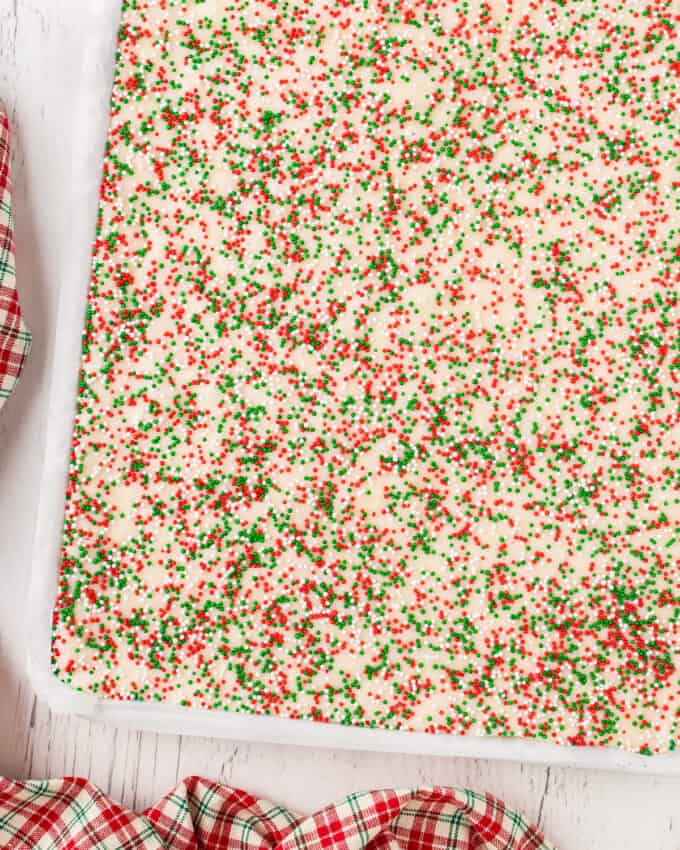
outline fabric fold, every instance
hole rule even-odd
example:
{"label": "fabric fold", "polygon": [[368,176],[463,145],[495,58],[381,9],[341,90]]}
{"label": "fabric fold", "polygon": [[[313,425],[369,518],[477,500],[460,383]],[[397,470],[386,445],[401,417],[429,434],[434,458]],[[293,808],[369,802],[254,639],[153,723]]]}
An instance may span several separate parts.
{"label": "fabric fold", "polygon": [[444,787],[371,791],[352,794],[307,818],[242,791],[197,777],[189,777],[143,814],[137,814],[114,802],[88,781],[76,778],[39,782],[16,782],[0,779],[0,846],[13,850],[96,850],[120,848],[127,850],[520,850],[553,850],[538,830],[491,795]]}
{"label": "fabric fold", "polygon": [[10,133],[9,122],[5,111],[0,103],[0,409],[11,394],[19,379],[31,345],[31,335],[22,318],[16,284],[13,219],[10,168]]}

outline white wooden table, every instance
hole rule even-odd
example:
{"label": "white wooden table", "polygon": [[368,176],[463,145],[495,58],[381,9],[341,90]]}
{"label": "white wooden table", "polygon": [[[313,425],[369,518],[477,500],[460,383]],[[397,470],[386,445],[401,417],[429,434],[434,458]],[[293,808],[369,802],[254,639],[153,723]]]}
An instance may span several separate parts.
{"label": "white wooden table", "polygon": [[[46,391],[49,378],[63,239],[69,212],[63,200],[71,170],[70,128],[83,104],[79,99],[83,77],[87,76],[93,140],[103,146],[112,73],[119,0],[0,0],[0,96],[8,106],[15,131],[14,169],[19,280],[26,317],[36,339],[23,382],[0,416],[0,774],[15,778],[84,774],[126,805],[145,807],[185,775],[199,774],[238,786],[303,811],[310,811],[355,789],[439,783],[491,791],[538,823],[560,850],[680,850],[680,780],[455,759],[322,751],[124,732],[53,714],[33,696],[26,674],[24,639],[31,627],[31,613],[25,605],[43,443]],[[84,63],[84,47],[96,42],[95,62]]]}

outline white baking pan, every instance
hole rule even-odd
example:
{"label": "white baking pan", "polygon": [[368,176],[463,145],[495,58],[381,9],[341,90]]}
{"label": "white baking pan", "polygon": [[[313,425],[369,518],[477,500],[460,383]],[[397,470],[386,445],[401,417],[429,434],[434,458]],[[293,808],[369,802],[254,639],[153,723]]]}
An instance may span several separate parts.
{"label": "white baking pan", "polygon": [[102,85],[101,61],[113,61],[112,46],[117,17],[117,4],[106,2],[106,8],[84,10],[83,72],[80,92],[75,95],[79,107],[72,131],[74,141],[72,179],[64,189],[65,224],[62,268],[54,271],[61,290],[54,358],[52,362],[44,465],[33,559],[30,605],[31,631],[28,650],[31,680],[37,693],[53,710],[122,726],[159,732],[321,747],[510,760],[559,765],[680,776],[680,753],[649,757],[614,749],[563,747],[528,740],[474,736],[457,736],[365,729],[337,725],[168,706],[107,700],[70,689],[52,674],[50,660],[52,610],[56,593],[68,461],[75,406],[84,314],[108,117],[109,91]]}

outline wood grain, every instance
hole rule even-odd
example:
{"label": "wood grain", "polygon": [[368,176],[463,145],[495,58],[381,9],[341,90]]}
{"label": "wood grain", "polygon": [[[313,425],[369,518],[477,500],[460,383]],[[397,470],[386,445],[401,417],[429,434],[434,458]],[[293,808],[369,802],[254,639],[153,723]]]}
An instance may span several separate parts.
{"label": "wood grain", "polygon": [[[172,737],[107,728],[71,717],[55,716],[33,696],[27,679],[23,648],[32,617],[25,604],[45,422],[45,404],[65,229],[69,221],[63,201],[72,166],[70,129],[79,110],[88,109],[99,146],[104,142],[119,0],[0,0],[0,96],[8,107],[15,132],[14,168],[19,282],[26,315],[36,341],[22,384],[0,417],[0,763],[0,773],[15,778],[77,774],[86,776],[126,805],[143,808],[186,775],[199,774],[242,787],[306,812],[359,788],[440,783],[489,790],[536,821],[560,850],[680,850],[680,784],[678,780],[469,760],[327,751]],[[85,62],[85,46],[96,43],[95,61]],[[78,100],[84,84],[89,92],[87,104]]]}

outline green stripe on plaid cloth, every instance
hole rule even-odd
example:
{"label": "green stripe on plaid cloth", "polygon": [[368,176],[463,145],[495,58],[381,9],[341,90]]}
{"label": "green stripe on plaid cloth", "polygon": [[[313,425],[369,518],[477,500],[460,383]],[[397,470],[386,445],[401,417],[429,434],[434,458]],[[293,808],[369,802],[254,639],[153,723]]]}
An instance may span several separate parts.
{"label": "green stripe on plaid cloth", "polygon": [[22,319],[16,287],[15,274],[13,228],[13,218],[11,198],[9,124],[6,114],[0,104],[0,408],[11,393],[19,378],[31,344],[31,336]]}
{"label": "green stripe on plaid cloth", "polygon": [[490,795],[447,788],[404,790],[383,790],[353,794],[307,818],[243,792],[192,776],[143,814],[136,814],[113,802],[87,781],[73,778],[48,782],[14,782],[0,779],[0,845],[7,850],[95,850],[284,850],[450,850],[553,850],[534,827]]}

